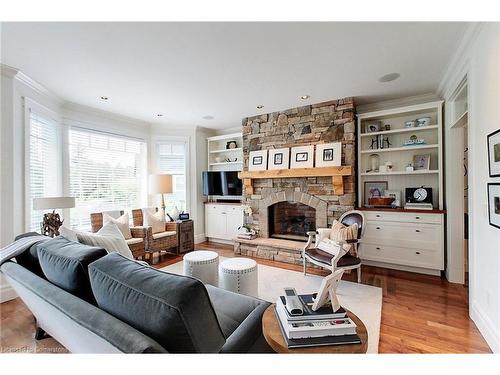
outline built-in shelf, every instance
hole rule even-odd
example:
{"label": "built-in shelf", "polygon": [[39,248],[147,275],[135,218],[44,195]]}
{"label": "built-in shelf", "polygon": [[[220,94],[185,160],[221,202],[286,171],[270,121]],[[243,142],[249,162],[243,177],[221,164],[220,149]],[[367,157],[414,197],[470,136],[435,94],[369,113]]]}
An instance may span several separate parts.
{"label": "built-in shelf", "polygon": [[430,125],[428,126],[414,127],[389,130],[367,133],[361,133],[360,136],[363,137],[382,135],[391,134],[405,133],[409,132],[422,131],[427,130],[438,129],[438,125]]}
{"label": "built-in shelf", "polygon": [[460,115],[451,127],[453,128],[457,128],[463,126],[466,122],[468,118],[468,111],[466,111],[461,115]]}
{"label": "built-in shelf", "polygon": [[352,175],[352,166],[336,166],[338,167],[303,168],[276,170],[252,171],[243,171],[238,174],[239,178],[243,180],[245,188],[246,194],[253,194],[253,179],[291,178],[302,177],[332,177],[333,190],[335,195],[344,195],[344,190],[343,177]]}
{"label": "built-in shelf", "polygon": [[242,151],[242,148],[240,146],[239,148],[227,149],[211,150],[210,153],[220,153],[233,152],[237,152]]}
{"label": "built-in shelf", "polygon": [[435,174],[439,173],[439,170],[418,170],[417,171],[413,171],[409,172],[405,171],[380,172],[367,172],[361,173],[361,176],[376,176],[397,175],[416,175],[431,174]]}
{"label": "built-in shelf", "polygon": [[211,166],[223,165],[227,165],[242,164],[242,161],[237,161],[235,162],[216,162],[208,164]]}
{"label": "built-in shelf", "polygon": [[409,151],[415,150],[426,149],[438,148],[440,146],[437,144],[431,144],[427,145],[423,145],[407,146],[390,148],[378,149],[374,149],[364,150],[360,151],[360,153],[365,154],[369,154],[385,152]]}

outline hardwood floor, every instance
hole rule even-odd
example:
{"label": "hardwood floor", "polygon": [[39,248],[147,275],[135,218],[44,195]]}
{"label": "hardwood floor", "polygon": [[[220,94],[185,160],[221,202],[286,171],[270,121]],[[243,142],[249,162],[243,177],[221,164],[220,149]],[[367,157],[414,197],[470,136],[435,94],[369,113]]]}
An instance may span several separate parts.
{"label": "hardwood floor", "polygon": [[[468,292],[464,286],[450,283],[438,277],[410,273],[367,266],[363,266],[362,283],[379,287],[383,290],[382,316],[379,349],[379,353],[487,353],[491,352],[475,325],[468,317]],[[0,305],[1,324],[0,329],[0,348],[2,352],[11,351],[36,352],[65,352],[64,348],[53,339],[47,339],[39,341],[34,340],[33,335],[35,326],[33,317],[21,301],[17,299]],[[217,251],[221,256],[234,257],[232,246],[206,242],[195,246],[199,250],[208,249]],[[302,271],[301,265],[294,265],[256,258],[257,263],[291,270]],[[181,260],[182,256],[163,255],[153,267],[161,268]],[[356,282],[356,274],[354,272],[344,276],[345,280]],[[326,276],[326,271],[312,269],[308,272]]]}

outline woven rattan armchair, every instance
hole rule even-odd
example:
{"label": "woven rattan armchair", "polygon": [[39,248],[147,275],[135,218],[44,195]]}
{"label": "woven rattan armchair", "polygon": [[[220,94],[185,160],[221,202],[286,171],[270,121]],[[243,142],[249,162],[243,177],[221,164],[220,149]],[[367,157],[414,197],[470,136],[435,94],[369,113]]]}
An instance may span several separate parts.
{"label": "woven rattan armchair", "polygon": [[[147,241],[147,227],[135,226],[130,228],[132,236],[132,239],[125,239],[132,253],[132,254],[135,259],[140,259],[145,260]],[[103,225],[103,211],[98,213],[91,213],[90,217],[91,219],[91,231],[95,233],[101,229]],[[124,211],[120,211],[120,216],[124,214]],[[113,212],[104,212],[110,214]]]}
{"label": "woven rattan armchair", "polygon": [[[147,244],[146,251],[152,255],[155,251],[160,253],[163,251],[177,254],[178,239],[178,235],[176,231],[176,222],[166,222],[164,232],[157,233],[153,233],[151,227],[147,227]],[[143,214],[142,209],[133,209],[132,214],[134,226],[143,226]],[[158,207],[153,210],[158,211]]]}

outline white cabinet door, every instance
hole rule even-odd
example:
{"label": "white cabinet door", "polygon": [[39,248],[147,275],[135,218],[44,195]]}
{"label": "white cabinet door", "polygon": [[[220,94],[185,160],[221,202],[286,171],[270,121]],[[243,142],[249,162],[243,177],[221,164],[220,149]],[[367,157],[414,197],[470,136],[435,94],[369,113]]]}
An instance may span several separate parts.
{"label": "white cabinet door", "polygon": [[238,232],[238,228],[243,224],[243,215],[241,211],[231,212],[230,210],[227,215],[227,221],[226,234],[227,240],[232,240],[236,237]]}
{"label": "white cabinet door", "polygon": [[219,213],[208,213],[207,216],[206,227],[207,237],[218,238],[224,238],[226,231],[226,215]]}

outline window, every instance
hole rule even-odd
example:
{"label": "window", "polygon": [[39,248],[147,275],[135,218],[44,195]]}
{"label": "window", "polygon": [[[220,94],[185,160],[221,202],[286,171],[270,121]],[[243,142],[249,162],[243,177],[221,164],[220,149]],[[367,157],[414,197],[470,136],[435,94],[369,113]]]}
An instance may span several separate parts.
{"label": "window", "polygon": [[179,211],[186,210],[186,151],[187,147],[186,142],[176,141],[170,141],[166,142],[157,143],[157,168],[159,173],[171,174],[173,177],[173,193],[165,195],[166,212],[171,212],[176,206]]}
{"label": "window", "polygon": [[144,207],[146,194],[145,185],[147,171],[146,158],[146,144],[139,140],[76,128],[72,128],[69,132],[69,145],[70,193],[76,200],[76,207],[71,212],[71,226],[86,229],[90,227],[90,213],[99,212],[113,210],[128,210]]}
{"label": "window", "polygon": [[27,230],[40,232],[44,212],[42,211],[33,209],[33,199],[43,197],[57,196],[61,194],[61,173],[62,165],[60,155],[60,130],[59,125],[56,120],[45,114],[41,115],[28,108],[27,118],[28,122],[29,143],[27,153],[27,158],[28,163],[26,177],[27,216],[26,223]]}

